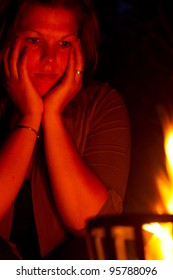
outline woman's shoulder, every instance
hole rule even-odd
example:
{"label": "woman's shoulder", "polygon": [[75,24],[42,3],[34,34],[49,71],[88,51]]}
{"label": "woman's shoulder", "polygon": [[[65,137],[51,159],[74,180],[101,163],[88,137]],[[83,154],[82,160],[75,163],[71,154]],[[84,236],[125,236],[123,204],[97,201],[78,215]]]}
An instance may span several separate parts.
{"label": "woman's shoulder", "polygon": [[66,116],[68,115],[69,116],[73,114],[76,115],[77,113],[82,111],[84,113],[94,111],[102,110],[107,108],[107,110],[111,108],[121,107],[125,109],[125,105],[120,93],[112,86],[108,83],[104,83],[99,81],[93,81],[93,82],[86,86],[82,88],[80,92],[72,101],[68,106],[66,109]]}
{"label": "woman's shoulder", "polygon": [[107,92],[113,90],[117,92],[118,93],[117,91],[110,83],[106,82],[96,81],[92,81],[91,83],[84,88],[84,90],[89,90],[93,93],[98,92]]}
{"label": "woman's shoulder", "polygon": [[114,88],[111,84],[104,82],[96,81],[94,81],[91,83],[82,90],[81,94],[84,100],[85,98],[86,102],[89,98],[90,101],[105,99],[109,99],[110,98],[116,100],[118,103],[118,100],[122,102],[122,98],[120,93],[118,92],[116,88]]}

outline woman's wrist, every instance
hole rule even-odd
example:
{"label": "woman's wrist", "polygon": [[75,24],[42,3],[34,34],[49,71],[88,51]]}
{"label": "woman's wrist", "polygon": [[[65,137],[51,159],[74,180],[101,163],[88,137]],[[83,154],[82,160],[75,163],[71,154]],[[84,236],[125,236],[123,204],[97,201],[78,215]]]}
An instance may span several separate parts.
{"label": "woman's wrist", "polygon": [[15,129],[27,129],[35,134],[38,139],[40,136],[39,132],[32,127],[31,126],[21,125],[16,125]]}
{"label": "woman's wrist", "polygon": [[30,127],[36,131],[38,131],[39,130],[42,117],[42,114],[40,113],[36,114],[28,114],[20,116],[17,121],[15,125],[16,127],[19,126],[25,126]]}
{"label": "woman's wrist", "polygon": [[62,120],[63,119],[63,115],[62,112],[54,112],[50,110],[51,111],[43,111],[42,120],[42,124],[43,126],[48,125],[49,125],[53,124],[59,120]]}

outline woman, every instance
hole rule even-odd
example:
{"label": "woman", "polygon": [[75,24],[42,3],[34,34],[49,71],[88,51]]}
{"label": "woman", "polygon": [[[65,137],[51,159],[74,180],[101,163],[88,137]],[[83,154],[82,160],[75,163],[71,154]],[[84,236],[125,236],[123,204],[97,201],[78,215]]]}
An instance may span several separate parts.
{"label": "woman", "polygon": [[[17,244],[18,249],[23,258],[39,258],[39,254],[35,254],[37,247],[42,257],[59,245],[68,240],[69,233],[73,235],[80,235],[85,227],[87,219],[99,215],[117,214],[121,212],[128,174],[130,149],[128,116],[120,95],[108,85],[101,85],[97,83],[91,83],[91,74],[95,68],[97,59],[98,28],[96,18],[89,1],[69,0],[22,0],[11,1],[2,1],[1,15],[1,94],[1,136],[0,159],[0,205],[1,235]],[[39,245],[33,241],[37,233]],[[29,253],[30,247],[34,247],[34,252]],[[18,244],[24,239],[24,244]],[[26,244],[32,244],[25,248]]]}

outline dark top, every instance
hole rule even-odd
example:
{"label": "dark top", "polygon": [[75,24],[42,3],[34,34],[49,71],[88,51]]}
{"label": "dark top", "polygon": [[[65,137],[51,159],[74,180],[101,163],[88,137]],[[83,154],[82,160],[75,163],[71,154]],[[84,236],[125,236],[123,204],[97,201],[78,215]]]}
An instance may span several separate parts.
{"label": "dark top", "polygon": [[[122,210],[124,196],[126,188],[130,162],[130,131],[128,114],[124,103],[119,93],[108,84],[104,84],[96,82],[85,88],[70,102],[64,112],[64,123],[68,131],[81,158],[92,171],[103,183],[106,187],[109,193],[108,199],[97,214],[99,216],[104,215],[119,214]],[[55,205],[44,153],[44,138],[42,136],[37,143],[36,155],[32,172],[31,181],[32,197],[35,221],[40,247],[41,256],[44,257],[45,255],[68,239],[69,232],[76,236],[83,235],[83,230],[80,232],[65,226]],[[6,239],[9,239],[9,234],[13,217],[13,204],[0,223],[0,235]],[[21,219],[23,224],[24,218]]]}
{"label": "dark top", "polygon": [[18,194],[15,201],[14,208],[14,213],[11,233],[10,237],[10,241],[15,243],[18,251],[23,259],[40,259],[40,252],[39,248],[38,239],[35,223],[32,201],[31,188],[31,184],[30,180],[25,180],[27,181],[24,181],[23,185]]}

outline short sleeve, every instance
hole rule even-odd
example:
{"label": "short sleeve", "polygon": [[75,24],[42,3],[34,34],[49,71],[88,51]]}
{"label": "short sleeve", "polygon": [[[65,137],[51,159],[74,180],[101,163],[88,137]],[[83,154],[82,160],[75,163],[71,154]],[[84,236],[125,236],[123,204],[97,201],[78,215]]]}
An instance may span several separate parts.
{"label": "short sleeve", "polygon": [[106,84],[97,91],[93,98],[89,116],[89,125],[87,138],[83,156],[85,161],[95,174],[104,184],[108,190],[109,194],[109,197],[105,204],[100,211],[98,215],[107,215],[120,213],[122,210],[122,206],[126,188],[129,170],[130,160],[130,130],[128,114],[124,103],[119,93]]}

